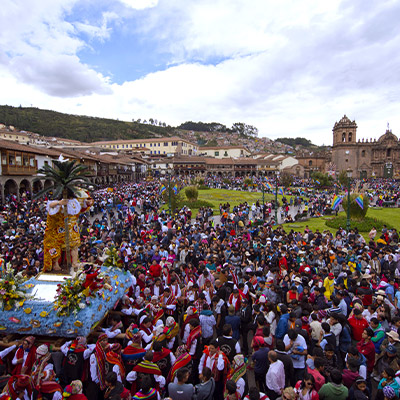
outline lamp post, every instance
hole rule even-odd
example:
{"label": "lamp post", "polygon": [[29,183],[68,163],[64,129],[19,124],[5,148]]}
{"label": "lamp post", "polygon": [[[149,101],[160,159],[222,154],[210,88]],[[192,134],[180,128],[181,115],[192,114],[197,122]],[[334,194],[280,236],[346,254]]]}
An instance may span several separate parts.
{"label": "lamp post", "polygon": [[277,170],[276,174],[276,178],[275,193],[275,224],[278,225],[278,183],[279,173]]}
{"label": "lamp post", "polygon": [[349,167],[347,170],[348,186],[348,191],[347,210],[347,224],[346,229],[347,227],[347,233],[351,232],[350,231],[350,197],[351,183],[352,171]]}
{"label": "lamp post", "polygon": [[264,183],[264,179],[263,177],[262,186],[261,184],[262,190],[262,218],[264,222],[265,210],[265,190]]}
{"label": "lamp post", "polygon": [[166,164],[166,171],[168,178],[168,204],[169,214],[171,217],[171,171],[168,164]]}

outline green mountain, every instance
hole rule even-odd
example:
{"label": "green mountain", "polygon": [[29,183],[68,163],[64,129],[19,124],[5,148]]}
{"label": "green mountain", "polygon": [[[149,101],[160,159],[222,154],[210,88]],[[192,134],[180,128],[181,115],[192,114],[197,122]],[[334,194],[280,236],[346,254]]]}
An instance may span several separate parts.
{"label": "green mountain", "polygon": [[0,123],[7,125],[12,125],[19,129],[33,132],[45,136],[50,136],[59,137],[87,142],[106,140],[117,140],[169,136],[174,135],[174,128],[170,126],[159,126],[151,119],[152,124],[140,123],[140,120],[133,122],[129,122],[103,118],[66,114],[53,111],[30,107],[26,108],[22,107],[0,106]]}

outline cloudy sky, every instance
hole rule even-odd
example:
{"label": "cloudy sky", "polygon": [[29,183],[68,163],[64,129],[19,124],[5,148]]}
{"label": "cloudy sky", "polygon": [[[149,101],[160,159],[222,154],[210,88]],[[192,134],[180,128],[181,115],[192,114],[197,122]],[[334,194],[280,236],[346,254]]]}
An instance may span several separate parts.
{"label": "cloudy sky", "polygon": [[235,122],[243,122],[257,126],[261,135],[272,138],[303,136],[318,144],[331,144],[333,123],[346,114],[359,125],[358,137],[378,137],[385,132],[387,121],[395,134],[400,135],[400,46],[400,1],[348,0],[344,1],[286,0],[2,0],[0,11],[0,104],[32,106],[71,113],[114,118],[125,120],[154,118],[175,126],[187,120],[223,123],[230,126]]}

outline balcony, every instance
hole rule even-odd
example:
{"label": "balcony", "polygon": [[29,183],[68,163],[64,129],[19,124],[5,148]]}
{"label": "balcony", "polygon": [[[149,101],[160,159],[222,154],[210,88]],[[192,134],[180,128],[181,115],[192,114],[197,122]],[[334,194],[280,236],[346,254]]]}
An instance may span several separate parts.
{"label": "balcony", "polygon": [[37,162],[35,159],[35,165],[33,166],[13,165],[2,165],[2,175],[35,175],[37,172]]}

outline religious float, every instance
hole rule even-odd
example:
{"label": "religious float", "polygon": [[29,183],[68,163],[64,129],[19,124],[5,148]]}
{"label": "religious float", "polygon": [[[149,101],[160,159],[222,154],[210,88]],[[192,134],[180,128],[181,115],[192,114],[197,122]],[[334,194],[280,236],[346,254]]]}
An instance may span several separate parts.
{"label": "religious float", "polygon": [[131,285],[131,274],[114,265],[116,249],[107,249],[108,254],[102,266],[87,264],[73,276],[68,276],[57,274],[44,273],[25,281],[21,274],[14,275],[10,266],[6,267],[0,282],[0,332],[9,333],[36,335],[56,337],[73,338],[77,336],[89,336],[105,318],[109,312],[114,310]]}
{"label": "religious float", "polygon": [[39,197],[50,194],[53,200],[47,200],[47,220],[43,244],[44,260],[42,272],[34,278],[26,280],[21,273],[15,273],[10,266],[0,262],[0,333],[66,338],[89,335],[103,322],[110,311],[114,310],[131,285],[131,274],[124,270],[115,248],[108,248],[103,255],[101,265],[86,264],[82,266],[78,261],[78,249],[80,245],[79,215],[86,211],[93,203],[89,191],[91,184],[87,177],[87,167],[59,156],[59,161],[53,161],[53,166],[46,165],[38,171],[39,179],[51,180],[52,184],[35,195]]}

